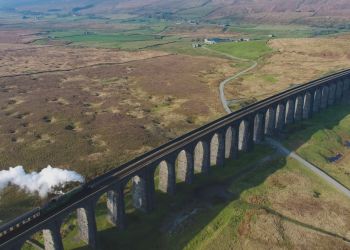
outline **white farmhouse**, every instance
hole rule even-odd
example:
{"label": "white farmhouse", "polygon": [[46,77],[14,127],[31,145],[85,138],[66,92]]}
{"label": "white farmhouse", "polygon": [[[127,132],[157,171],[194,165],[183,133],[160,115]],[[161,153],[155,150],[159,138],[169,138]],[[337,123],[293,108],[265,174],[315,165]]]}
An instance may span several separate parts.
{"label": "white farmhouse", "polygon": [[212,40],[204,39],[204,43],[209,45],[216,44],[216,42]]}

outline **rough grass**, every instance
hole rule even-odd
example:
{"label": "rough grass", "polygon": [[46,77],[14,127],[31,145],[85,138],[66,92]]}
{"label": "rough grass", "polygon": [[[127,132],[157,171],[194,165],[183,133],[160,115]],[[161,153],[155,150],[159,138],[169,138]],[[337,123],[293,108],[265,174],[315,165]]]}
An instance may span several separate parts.
{"label": "rough grass", "polygon": [[[23,165],[27,171],[37,171],[49,165],[76,171],[88,178],[92,178],[183,133],[218,117],[222,108],[216,95],[218,81],[235,70],[227,60],[212,58],[175,55],[152,59],[147,63],[135,61],[121,65],[110,65],[86,68],[63,73],[54,73],[4,79],[0,79],[1,132],[3,136],[0,145],[0,169],[7,169],[12,166]],[[37,205],[34,201],[29,201],[21,210],[14,203],[21,204],[20,197],[27,201],[25,194],[18,194],[18,199],[12,200],[11,192],[2,193],[0,204],[0,220],[8,220]],[[122,60],[131,53],[122,52],[117,60]],[[68,52],[62,49],[60,52],[64,59]],[[8,210],[8,204],[12,204],[14,210]],[[99,58],[103,60],[105,54],[100,54]],[[43,61],[48,57],[44,52]],[[28,58],[32,58],[32,53],[28,53]],[[49,54],[53,50],[45,51]],[[143,52],[137,53],[141,57]],[[34,68],[39,68],[39,64]]]}
{"label": "rough grass", "polygon": [[272,48],[274,52],[265,57],[259,62],[259,66],[253,71],[228,84],[225,89],[225,93],[228,99],[249,99],[254,97],[260,100],[279,92],[294,85],[304,83],[322,76],[326,74],[350,67],[349,55],[349,49],[348,36],[340,36],[331,38],[311,38],[289,39],[273,39],[268,42],[268,46]]}
{"label": "rough grass", "polygon": [[[299,124],[287,127],[288,135],[284,142],[292,149],[297,149],[297,151],[302,157],[316,165],[349,188],[350,188],[350,149],[345,146],[346,141],[350,141],[350,110],[348,104],[339,105],[323,110],[308,121],[304,121]],[[329,161],[329,157],[333,157],[338,154],[342,154],[344,156],[338,161],[333,163]]]}
{"label": "rough grass", "polygon": [[[343,247],[347,244],[340,237],[345,237],[350,225],[347,214],[350,213],[349,206],[349,201],[327,184],[294,161],[276,156],[267,160],[266,155],[271,154],[272,150],[265,146],[260,146],[252,153],[243,155],[239,160],[226,162],[224,168],[213,167],[209,176],[197,175],[195,183],[190,186],[179,183],[177,187],[177,192],[175,196],[171,196],[157,192],[156,201],[156,210],[149,214],[144,214],[134,210],[131,204],[131,199],[128,189],[126,195],[126,205],[128,228],[124,231],[119,231],[114,228],[106,221],[105,198],[101,198],[96,210],[96,218],[99,231],[98,238],[100,246],[104,249],[180,249],[238,249],[243,245],[247,248],[269,249],[273,247],[278,248],[313,248],[326,249],[330,247]],[[65,234],[64,243],[66,249],[88,249],[78,239],[75,217],[73,215],[62,228]],[[252,167],[257,168],[253,171],[242,175],[238,174]],[[337,226],[337,221],[343,221],[342,226]],[[304,238],[300,240],[299,234],[304,234]],[[316,236],[320,241],[313,241]]]}
{"label": "rough grass", "polygon": [[[105,49],[88,48],[48,47],[34,47],[22,50],[12,50],[0,49],[0,63],[3,63],[3,67],[0,68],[0,76],[9,76],[13,75],[39,72],[52,71],[50,72],[65,70],[67,75],[69,70],[73,70],[82,67],[86,67],[90,65],[109,64],[113,64],[124,63],[130,61],[143,60],[154,57],[167,55],[168,53],[157,51],[152,51],[130,52]],[[32,76],[31,80],[37,80],[41,78],[38,76]],[[88,78],[85,76],[81,76],[78,80],[82,81]],[[60,57],[60,61],[56,59]]]}
{"label": "rough grass", "polygon": [[329,34],[333,32],[333,34],[339,31],[335,29],[327,29],[312,27],[304,25],[277,25],[261,24],[259,25],[247,24],[236,25],[232,25],[229,30],[235,32],[241,33],[247,35],[252,38],[257,39],[265,39],[272,34],[276,38],[299,38],[316,36]]}

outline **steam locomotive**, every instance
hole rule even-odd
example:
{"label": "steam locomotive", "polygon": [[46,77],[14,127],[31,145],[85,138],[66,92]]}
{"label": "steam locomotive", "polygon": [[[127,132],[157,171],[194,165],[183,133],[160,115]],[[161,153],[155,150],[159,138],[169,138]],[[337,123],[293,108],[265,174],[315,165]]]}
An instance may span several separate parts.
{"label": "steam locomotive", "polygon": [[68,202],[78,198],[99,186],[100,186],[108,180],[112,179],[113,175],[108,174],[104,174],[81,185],[73,189],[65,194],[52,198],[49,202],[42,206],[34,209],[19,216],[13,220],[0,226],[0,242],[3,237],[19,228],[28,223],[41,217],[46,215],[65,204],[70,203]]}

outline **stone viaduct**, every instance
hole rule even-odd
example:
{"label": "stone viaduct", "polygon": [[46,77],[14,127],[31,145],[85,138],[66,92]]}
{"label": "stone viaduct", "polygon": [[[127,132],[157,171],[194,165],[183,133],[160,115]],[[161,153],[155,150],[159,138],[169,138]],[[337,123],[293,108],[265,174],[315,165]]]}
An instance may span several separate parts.
{"label": "stone viaduct", "polygon": [[181,180],[186,183],[191,184],[194,180],[194,172],[209,173],[211,165],[222,166],[225,159],[238,157],[238,151],[247,152],[253,149],[253,145],[262,141],[266,135],[272,135],[283,129],[285,125],[309,118],[315,113],[339,102],[344,98],[349,98],[350,80],[350,69],[291,88],[271,97],[251,105],[208,124],[171,141],[104,174],[85,184],[69,198],[65,198],[69,193],[51,204],[54,208],[48,210],[42,208],[27,214],[1,227],[0,232],[0,249],[14,250],[21,249],[25,241],[35,233],[42,230],[44,239],[45,249],[63,249],[60,229],[64,219],[73,211],[77,211],[80,238],[93,248],[98,248],[96,238],[97,233],[95,217],[95,207],[98,200],[103,194],[107,193],[108,218],[118,229],[125,229],[127,224],[125,213],[124,190],[127,183],[132,181],[132,199],[134,207],[145,212],[151,212],[155,205],[155,173],[159,168],[159,184],[158,189],[162,192],[172,194],[176,192],[176,179]]}

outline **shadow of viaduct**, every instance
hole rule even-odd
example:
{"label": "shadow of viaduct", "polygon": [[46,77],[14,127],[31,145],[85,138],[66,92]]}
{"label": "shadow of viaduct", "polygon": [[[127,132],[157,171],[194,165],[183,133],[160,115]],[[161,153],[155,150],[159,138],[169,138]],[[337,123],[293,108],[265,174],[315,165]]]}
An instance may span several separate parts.
{"label": "shadow of viaduct", "polygon": [[[161,235],[162,231],[161,224],[184,204],[205,204],[206,199],[220,207],[209,216],[197,222],[195,229],[174,245],[174,249],[181,249],[226,207],[228,203],[239,199],[241,193],[264,182],[266,178],[285,165],[285,159],[281,158],[267,160],[274,163],[269,167],[261,169],[259,163],[242,168],[255,157],[252,151],[254,143],[263,154],[270,153],[265,147],[258,146],[263,142],[264,136],[272,136],[281,134],[293,124],[310,118],[330,106],[340,103],[349,97],[350,83],[350,71],[343,71],[285,91],[217,120],[176,139],[96,178],[39,210],[11,222],[2,227],[0,231],[0,249],[21,249],[25,241],[38,231],[43,231],[45,249],[63,249],[61,227],[67,217],[76,212],[79,239],[88,245],[79,249],[127,249],[123,242],[124,238],[139,241],[147,237],[152,246],[143,245],[143,248],[162,249],[162,237],[158,237],[153,234],[143,234],[148,230],[157,230]],[[102,230],[97,233],[96,214],[104,212],[98,199],[105,194],[108,220],[117,227]],[[211,186],[216,186],[223,189],[220,195],[209,197],[201,195],[201,189]],[[327,122],[327,126],[336,126],[342,118],[348,114],[349,108],[335,114],[334,119]],[[235,180],[245,180],[233,192],[228,194],[223,183],[229,183]],[[315,130],[308,130],[300,144],[308,140],[319,128],[315,126]],[[128,229],[134,232],[133,238],[128,235]],[[137,230],[140,226],[148,229]]]}

